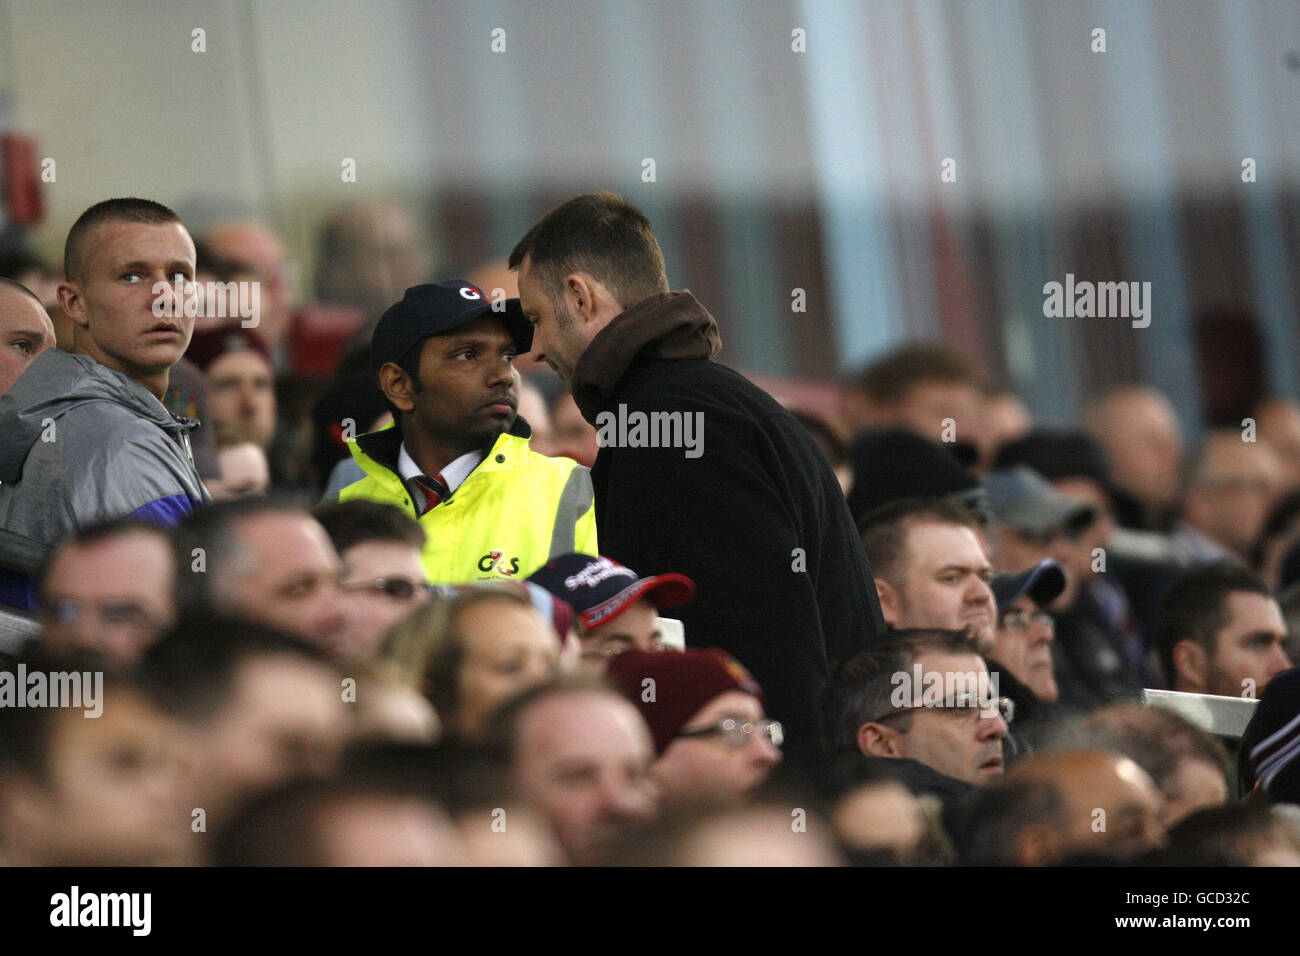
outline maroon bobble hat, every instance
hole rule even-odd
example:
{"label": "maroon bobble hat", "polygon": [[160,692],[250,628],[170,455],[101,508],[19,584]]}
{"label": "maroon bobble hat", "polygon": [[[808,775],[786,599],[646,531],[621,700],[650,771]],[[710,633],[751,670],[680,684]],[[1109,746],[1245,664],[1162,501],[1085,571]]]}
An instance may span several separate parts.
{"label": "maroon bobble hat", "polygon": [[231,324],[215,328],[195,330],[184,356],[206,373],[215,360],[228,353],[236,351],[251,351],[258,355],[270,365],[271,361],[268,348],[257,334],[236,324]]}
{"label": "maroon bobble hat", "polygon": [[716,697],[729,690],[737,690],[763,700],[761,687],[739,662],[721,649],[711,648],[653,652],[626,651],[611,658],[605,675],[637,707],[651,730],[657,755],[662,755],[692,717]]}

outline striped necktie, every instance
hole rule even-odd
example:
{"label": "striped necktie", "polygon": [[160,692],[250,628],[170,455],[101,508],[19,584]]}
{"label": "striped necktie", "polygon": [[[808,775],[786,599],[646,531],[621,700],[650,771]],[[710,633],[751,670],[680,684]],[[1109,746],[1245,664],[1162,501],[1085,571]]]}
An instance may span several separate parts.
{"label": "striped necktie", "polygon": [[425,475],[416,475],[412,480],[423,492],[425,503],[421,515],[426,514],[449,495],[450,491],[440,474],[432,478]]}

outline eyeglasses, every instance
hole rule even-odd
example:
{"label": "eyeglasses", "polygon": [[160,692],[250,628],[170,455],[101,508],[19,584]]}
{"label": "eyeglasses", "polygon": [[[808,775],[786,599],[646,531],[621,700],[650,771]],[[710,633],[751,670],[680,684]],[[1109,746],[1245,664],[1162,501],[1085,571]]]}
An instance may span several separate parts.
{"label": "eyeglasses", "polygon": [[755,722],[743,722],[729,717],[716,725],[705,728],[678,733],[678,738],[699,738],[711,736],[721,736],[727,745],[738,748],[744,746],[754,733],[766,735],[774,747],[780,748],[784,740],[783,726],[777,721],[766,719]]}
{"label": "eyeglasses", "polygon": [[1050,629],[1054,629],[1054,618],[1046,612],[1041,610],[1030,612],[1020,609],[1013,609],[1005,612],[999,619],[999,626],[1012,631],[1026,631],[1033,623],[1042,624]]}
{"label": "eyeglasses", "polygon": [[81,620],[88,611],[93,613],[101,625],[150,629],[160,627],[159,623],[137,602],[128,600],[109,600],[97,602],[85,602],[69,599],[55,599],[49,602],[50,613],[60,624],[69,625]]}
{"label": "eyeglasses", "polygon": [[951,702],[915,706],[896,709],[866,723],[879,723],[916,710],[930,710],[941,711],[958,718],[973,720],[979,717],[991,716],[990,712],[996,709],[997,714],[1009,725],[1014,720],[1015,703],[1010,697],[1001,697],[996,699],[982,698],[975,694],[964,693],[955,695]]}
{"label": "eyeglasses", "polygon": [[432,588],[423,582],[416,582],[403,578],[380,578],[365,581],[341,584],[340,588],[345,592],[372,591],[381,593],[392,599],[400,601],[408,601],[418,592],[432,593]]}

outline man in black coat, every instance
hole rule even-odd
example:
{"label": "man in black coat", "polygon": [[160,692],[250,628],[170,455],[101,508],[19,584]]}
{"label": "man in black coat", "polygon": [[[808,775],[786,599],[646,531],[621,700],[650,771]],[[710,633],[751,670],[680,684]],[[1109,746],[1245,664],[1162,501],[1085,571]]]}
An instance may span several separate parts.
{"label": "man in black coat", "polygon": [[689,645],[723,647],[749,668],[766,691],[768,712],[786,726],[788,745],[800,750],[816,747],[819,727],[818,705],[831,665],[869,642],[885,629],[870,568],[835,476],[812,438],[778,402],[736,372],[711,360],[721,346],[716,322],[689,292],[670,292],[661,251],[646,216],[614,194],[602,193],[573,198],[545,215],[514,248],[509,265],[519,270],[520,300],[534,331],[534,355],[562,376],[584,417],[598,429],[602,447],[592,471],[601,552],[648,575],[683,572],[699,585],[696,600],[681,609]]}

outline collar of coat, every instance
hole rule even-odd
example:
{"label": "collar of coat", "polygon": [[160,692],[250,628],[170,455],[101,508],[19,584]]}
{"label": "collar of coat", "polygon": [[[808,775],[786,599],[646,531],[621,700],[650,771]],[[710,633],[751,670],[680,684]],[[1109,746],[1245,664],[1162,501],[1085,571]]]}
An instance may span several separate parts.
{"label": "collar of coat", "polygon": [[[379,464],[400,476],[398,462],[403,436],[400,428],[395,422],[376,431],[361,435],[356,438],[357,445],[364,454]],[[531,437],[531,428],[522,416],[517,416],[508,429],[493,439],[484,449],[484,459],[506,435],[526,440]]]}
{"label": "collar of coat", "polygon": [[610,404],[619,384],[636,364],[655,359],[711,358],[721,349],[721,339],[716,321],[688,291],[657,294],[642,300],[616,317],[594,337],[575,367],[572,391],[577,405],[586,420],[594,423],[598,413]]}

